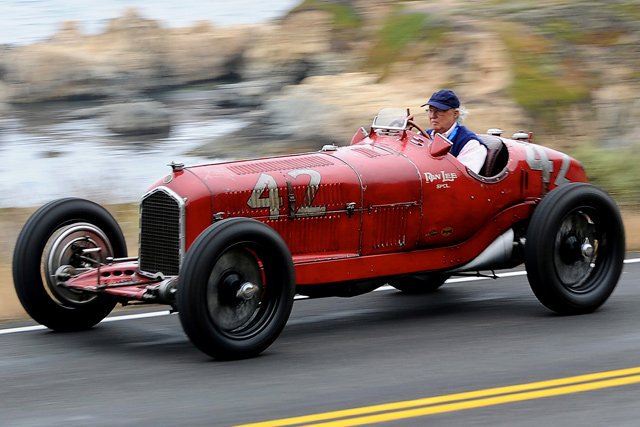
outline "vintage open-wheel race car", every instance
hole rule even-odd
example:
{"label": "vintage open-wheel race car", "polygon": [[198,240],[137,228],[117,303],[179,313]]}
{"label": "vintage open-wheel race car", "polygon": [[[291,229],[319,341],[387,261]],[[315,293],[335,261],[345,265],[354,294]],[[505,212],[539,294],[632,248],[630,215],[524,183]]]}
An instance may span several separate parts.
{"label": "vintage open-wheel race car", "polygon": [[559,314],[590,313],[605,302],[619,281],[625,253],[624,229],[618,207],[605,192],[590,184],[580,163],[566,154],[532,143],[528,134],[516,134],[512,140],[493,134],[479,135],[488,148],[487,160],[478,175],[464,167],[449,151],[451,143],[439,134],[432,139],[414,130],[405,110],[385,109],[376,116],[370,130],[359,128],[349,146],[325,146],[318,152],[186,167],[172,162],[170,173],[152,185],[141,201],[138,258],[127,257],[126,243],[119,225],[105,208],[85,199],[69,198],[52,201],[36,211],[22,228],[14,250],[13,279],[21,303],[34,320],[56,331],[74,331],[92,327],[108,315],[117,303],[168,304],[178,311],[183,330],[200,350],[220,360],[257,356],[279,336],[288,319],[296,293],[313,297],[359,295],[387,283],[406,293],[434,292],[450,275],[476,273],[525,264],[531,288],[541,303]]}

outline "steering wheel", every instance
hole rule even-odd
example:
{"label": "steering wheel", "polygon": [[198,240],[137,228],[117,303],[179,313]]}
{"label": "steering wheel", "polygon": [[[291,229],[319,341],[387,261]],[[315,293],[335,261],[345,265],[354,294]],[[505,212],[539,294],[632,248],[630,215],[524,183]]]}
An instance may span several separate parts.
{"label": "steering wheel", "polygon": [[410,131],[413,127],[414,128],[422,135],[429,139],[431,139],[431,136],[420,127],[417,123],[412,120],[408,120],[407,123],[408,128]]}

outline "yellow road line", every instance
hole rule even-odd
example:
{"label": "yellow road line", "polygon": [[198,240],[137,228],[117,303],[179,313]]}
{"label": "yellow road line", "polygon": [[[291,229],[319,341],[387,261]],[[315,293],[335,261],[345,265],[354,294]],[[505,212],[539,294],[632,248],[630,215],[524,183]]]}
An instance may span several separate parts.
{"label": "yellow road line", "polygon": [[561,395],[576,393],[631,384],[640,383],[640,375],[626,377],[581,384],[506,395],[427,407],[381,414],[308,425],[310,427],[346,427],[368,425],[375,423],[419,417],[423,416],[490,406]]}
{"label": "yellow road line", "polygon": [[[322,422],[320,421],[338,420],[320,424],[313,424],[314,427],[341,426],[354,426],[422,416],[507,403],[586,391],[632,384],[640,382],[640,367],[588,374],[530,383],[418,399],[315,414],[241,425],[236,427],[280,427]],[[387,412],[383,414],[373,415],[381,412]],[[359,417],[346,419],[348,417]]]}

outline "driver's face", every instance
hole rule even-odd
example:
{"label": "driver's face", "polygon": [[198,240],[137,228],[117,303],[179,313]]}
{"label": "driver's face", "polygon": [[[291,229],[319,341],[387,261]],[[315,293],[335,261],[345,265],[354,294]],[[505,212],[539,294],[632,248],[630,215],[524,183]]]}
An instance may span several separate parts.
{"label": "driver's face", "polygon": [[440,133],[444,134],[448,130],[449,130],[456,120],[457,120],[459,112],[454,108],[446,110],[441,110],[433,106],[429,106],[427,113],[430,121],[431,127],[436,133]]}

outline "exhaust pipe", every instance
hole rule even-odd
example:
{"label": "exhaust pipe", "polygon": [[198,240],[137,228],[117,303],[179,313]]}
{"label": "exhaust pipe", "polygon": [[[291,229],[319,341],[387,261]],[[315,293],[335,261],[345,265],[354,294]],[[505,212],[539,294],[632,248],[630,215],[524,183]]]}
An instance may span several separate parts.
{"label": "exhaust pipe", "polygon": [[466,264],[451,271],[453,272],[476,271],[484,269],[494,269],[498,265],[505,264],[511,261],[514,243],[514,238],[515,234],[513,229],[509,229],[488,246],[485,250],[474,259]]}

